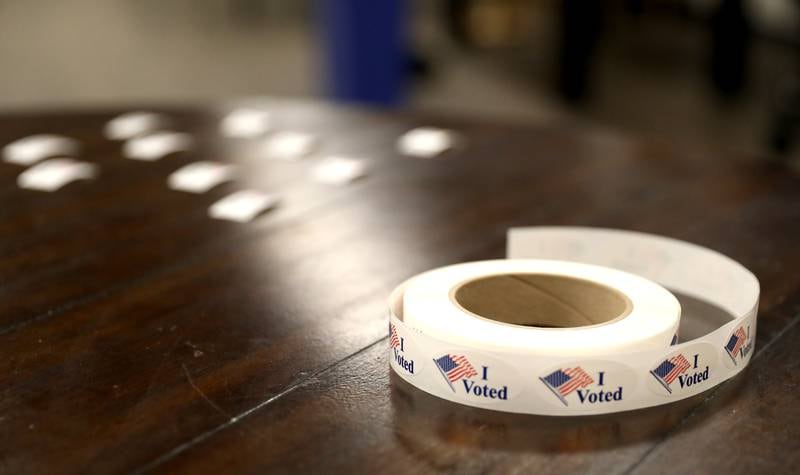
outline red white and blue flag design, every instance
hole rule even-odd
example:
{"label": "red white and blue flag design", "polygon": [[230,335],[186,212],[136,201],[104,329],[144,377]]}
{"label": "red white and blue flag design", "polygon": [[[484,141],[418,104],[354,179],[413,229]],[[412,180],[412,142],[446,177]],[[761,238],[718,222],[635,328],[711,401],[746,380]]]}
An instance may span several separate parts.
{"label": "red white and blue flag design", "polygon": [[470,378],[477,375],[476,371],[464,355],[456,355],[446,354],[438,358],[434,359],[435,364],[453,391],[455,390],[452,384],[458,380]]}
{"label": "red white and blue flag design", "polygon": [[593,379],[580,367],[559,369],[540,379],[559,399],[565,406],[569,406],[566,400],[567,396],[577,389],[584,388],[593,383]]}
{"label": "red white and blue flag design", "polygon": [[396,328],[391,322],[389,325],[389,334],[390,338],[389,340],[390,348],[398,348],[400,345],[400,339],[397,333]]}
{"label": "red white and blue flag design", "polygon": [[673,381],[691,367],[690,363],[681,353],[665,360],[652,370],[650,372],[663,387],[670,393],[672,392],[670,386]]}
{"label": "red white and blue flag design", "polygon": [[746,336],[744,332],[743,327],[739,327],[731,336],[728,342],[725,346],[725,349],[735,364],[736,364],[736,358],[737,354],[746,341]]}

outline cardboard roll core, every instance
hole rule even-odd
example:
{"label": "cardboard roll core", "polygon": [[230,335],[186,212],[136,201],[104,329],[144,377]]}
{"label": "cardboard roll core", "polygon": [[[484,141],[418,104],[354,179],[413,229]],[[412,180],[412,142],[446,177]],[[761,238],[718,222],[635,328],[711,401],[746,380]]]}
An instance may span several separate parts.
{"label": "cardboard roll core", "polygon": [[619,291],[597,283],[577,278],[545,274],[499,274],[467,281],[455,288],[451,294],[451,300],[462,309],[479,317],[507,324],[547,328],[569,328],[602,325],[621,319],[631,313],[632,305],[630,299]]}

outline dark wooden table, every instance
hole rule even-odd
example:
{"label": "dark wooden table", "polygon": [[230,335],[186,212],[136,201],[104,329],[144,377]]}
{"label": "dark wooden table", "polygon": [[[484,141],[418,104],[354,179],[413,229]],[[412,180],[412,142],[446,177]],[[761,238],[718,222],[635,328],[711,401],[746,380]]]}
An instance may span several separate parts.
{"label": "dark wooden table", "polygon": [[[146,164],[121,157],[121,144],[103,139],[102,124],[124,109],[82,113],[5,115],[0,120],[0,143],[30,134],[48,132],[76,137],[85,145],[81,158],[100,165],[100,177],[94,181],[74,183],[53,194],[18,189],[14,181],[23,168],[0,162],[0,473],[248,472],[444,473],[788,473],[800,465],[800,357],[800,178],[791,172],[709,150],[633,140],[599,129],[563,124],[534,127],[405,114],[382,114],[297,103],[266,103],[276,113],[277,127],[311,131],[321,136],[321,154],[343,154],[371,159],[370,175],[348,187],[334,188],[313,183],[307,175],[318,158],[292,163],[261,160],[247,142],[222,140],[215,131],[222,109],[166,110],[178,130],[196,134],[198,149]],[[669,406],[608,416],[557,418],[510,415],[458,406],[424,394],[390,375],[387,357],[385,302],[395,284],[423,270],[460,261],[502,257],[507,227],[539,224],[594,225],[656,232],[713,247],[744,263],[761,278],[762,294],[756,355],[745,373],[713,390]],[[199,195],[169,190],[165,179],[171,171],[198,158],[234,162],[247,171],[244,179]],[[452,127],[468,139],[465,147],[438,160],[403,159],[393,149],[397,135],[420,124]],[[245,186],[283,194],[283,206],[246,225],[212,220],[205,214],[212,201]]]}

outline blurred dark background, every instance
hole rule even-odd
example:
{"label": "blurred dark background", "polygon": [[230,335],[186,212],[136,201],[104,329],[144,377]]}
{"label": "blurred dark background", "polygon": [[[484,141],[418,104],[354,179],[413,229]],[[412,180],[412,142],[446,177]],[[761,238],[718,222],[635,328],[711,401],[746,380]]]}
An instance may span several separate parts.
{"label": "blurred dark background", "polygon": [[755,156],[792,161],[800,149],[794,140],[799,111],[800,0],[626,0],[597,2],[573,0],[318,0],[296,1],[262,0],[70,0],[39,2],[3,2],[0,6],[0,58],[4,66],[0,81],[0,107],[13,110],[118,105],[204,103],[259,95],[324,98],[395,108],[412,108],[516,122],[584,121],[655,138],[731,149]]}

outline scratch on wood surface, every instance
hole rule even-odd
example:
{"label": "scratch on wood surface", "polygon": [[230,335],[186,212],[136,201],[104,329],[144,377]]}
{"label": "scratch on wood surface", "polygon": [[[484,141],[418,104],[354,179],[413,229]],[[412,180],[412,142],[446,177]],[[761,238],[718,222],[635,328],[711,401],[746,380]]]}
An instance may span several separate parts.
{"label": "scratch on wood surface", "polygon": [[177,347],[181,340],[181,338],[176,338],[168,351],[164,353],[155,369],[153,370],[143,394],[139,397],[137,402],[126,411],[126,419],[132,416],[131,415],[136,413],[136,409],[148,399],[158,380],[159,375],[166,364],[170,359],[171,355]]}
{"label": "scratch on wood surface", "polygon": [[236,419],[230,415],[214,402],[196,385],[187,368],[185,364],[181,364],[188,382],[195,391],[213,408],[218,412],[230,420]]}

